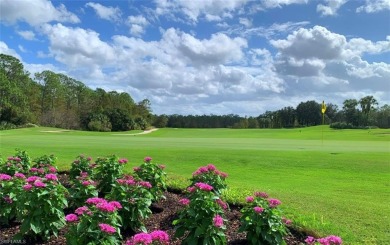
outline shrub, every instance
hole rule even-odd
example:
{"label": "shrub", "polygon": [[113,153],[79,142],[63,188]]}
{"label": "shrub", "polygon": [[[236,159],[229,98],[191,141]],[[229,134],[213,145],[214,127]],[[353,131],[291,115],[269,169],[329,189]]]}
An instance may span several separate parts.
{"label": "shrub", "polygon": [[31,159],[26,151],[16,149],[16,152],[14,156],[10,157],[8,157],[6,162],[0,165],[0,172],[10,175],[14,175],[14,174],[19,172],[22,173],[26,173],[29,171],[31,163]]}
{"label": "shrub", "polygon": [[95,179],[99,181],[98,188],[98,190],[104,194],[108,194],[111,190],[113,184],[115,184],[117,178],[121,178],[119,177],[122,176],[123,172],[123,165],[127,163],[127,159],[120,159],[114,155],[111,156],[107,158],[98,158],[96,161],[96,172]]}
{"label": "shrub", "polygon": [[53,174],[57,172],[57,167],[56,169],[55,164],[57,159],[54,155],[50,154],[52,155],[45,155],[37,158],[33,160],[33,164],[29,171],[34,175],[41,176],[39,177],[43,177],[47,174]]}
{"label": "shrub", "polygon": [[90,177],[87,172],[83,172],[75,179],[71,181],[71,188],[69,188],[70,198],[70,207],[78,207],[83,205],[87,199],[92,197],[96,197],[98,196],[98,192],[96,187],[96,183]]}
{"label": "shrub", "polygon": [[203,166],[199,168],[192,174],[192,178],[189,180],[192,182],[191,185],[195,185],[194,184],[199,182],[206,183],[212,186],[213,186],[213,191],[219,195],[221,194],[222,190],[226,189],[227,187],[225,180],[227,178],[227,174],[220,171],[212,164],[208,164],[207,166]]}
{"label": "shrub", "polygon": [[18,215],[18,219],[22,221],[20,228],[20,232],[17,236],[19,240],[26,235],[30,235],[34,237],[41,237],[47,240],[53,234],[57,237],[58,232],[65,224],[65,217],[63,209],[67,206],[67,198],[66,200],[67,190],[57,180],[57,176],[54,174],[48,174],[43,178],[36,176],[32,176],[26,179],[25,185],[23,187],[24,192],[19,195],[19,199],[17,204],[20,210],[23,210]]}
{"label": "shrub", "polygon": [[80,155],[72,162],[69,174],[70,178],[74,180],[75,179],[83,173],[87,173],[90,177],[91,176],[93,172],[93,167],[94,169],[95,165],[91,163],[92,158],[90,157],[85,157],[84,155]]}
{"label": "shrub", "polygon": [[241,210],[242,216],[240,220],[241,224],[239,231],[247,233],[246,237],[250,244],[285,244],[283,237],[287,234],[287,230],[283,221],[280,209],[277,207],[281,204],[280,200],[268,198],[267,194],[263,192],[255,192],[254,196],[250,196],[246,198],[247,205]]}
{"label": "shrub", "polygon": [[173,223],[175,226],[175,237],[182,237],[182,244],[226,244],[226,238],[224,231],[226,228],[225,223],[226,221],[223,217],[223,207],[216,201],[220,198],[212,191],[213,187],[205,183],[198,182],[193,186],[188,188],[189,195],[189,199],[183,199],[178,202],[185,208],[180,211],[178,219],[174,220]]}
{"label": "shrub", "polygon": [[75,210],[75,214],[70,214],[65,217],[66,220],[70,226],[67,234],[66,235],[67,243],[72,245],[87,244],[91,245],[100,244],[107,244],[113,245],[120,244],[121,235],[120,233],[121,219],[116,210],[121,209],[121,204],[116,201],[108,201],[102,198],[94,197],[89,199],[84,203],[87,205],[79,207]]}
{"label": "shrub", "polygon": [[17,173],[12,177],[9,175],[0,173],[0,208],[1,206],[0,213],[0,224],[7,224],[13,219],[17,217],[18,211],[16,204],[19,197],[20,197],[21,187],[23,184],[26,177],[21,173]]}
{"label": "shrub", "polygon": [[137,167],[134,168],[134,174],[144,181],[147,181],[151,183],[152,187],[150,190],[153,196],[153,200],[156,201],[162,198],[163,196],[163,192],[166,191],[166,180],[167,182],[166,174],[164,171],[165,166],[152,163],[152,158],[150,157],[145,157],[144,162],[141,166]]}
{"label": "shrub", "polygon": [[126,228],[130,227],[133,231],[140,229],[146,233],[146,229],[144,225],[143,221],[151,215],[150,205],[151,205],[153,196],[150,191],[152,187],[150,183],[145,181],[139,181],[135,180],[132,176],[127,175],[122,178],[116,180],[112,187],[111,193],[108,196],[110,199],[119,201],[122,205],[122,208],[119,212],[123,220],[123,227]]}

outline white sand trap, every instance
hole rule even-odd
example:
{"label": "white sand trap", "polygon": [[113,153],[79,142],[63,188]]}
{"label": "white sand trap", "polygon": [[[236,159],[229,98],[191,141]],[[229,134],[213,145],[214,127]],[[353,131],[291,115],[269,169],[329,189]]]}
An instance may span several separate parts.
{"label": "white sand trap", "polygon": [[143,131],[143,132],[131,134],[111,134],[114,135],[125,135],[132,136],[146,134],[152,133],[154,131],[158,130],[158,128],[154,128],[152,129]]}
{"label": "white sand trap", "polygon": [[49,130],[47,131],[41,131],[39,132],[53,133],[68,132],[71,130]]}

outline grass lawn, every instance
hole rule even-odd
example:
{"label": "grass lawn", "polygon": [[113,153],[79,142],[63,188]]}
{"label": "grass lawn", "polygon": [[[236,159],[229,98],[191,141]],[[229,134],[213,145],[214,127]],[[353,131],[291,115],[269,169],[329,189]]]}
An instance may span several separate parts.
{"label": "grass lawn", "polygon": [[52,153],[57,156],[59,169],[67,169],[78,154],[83,153],[94,158],[114,154],[129,159],[128,171],[140,164],[145,156],[153,156],[153,161],[164,164],[169,175],[189,178],[194,170],[202,165],[213,163],[221,170],[229,174],[228,183],[234,193],[239,193],[243,196],[253,190],[267,191],[271,196],[280,199],[287,216],[297,222],[297,225],[312,229],[323,235],[335,234],[342,237],[346,244],[388,244],[390,237],[390,130],[373,129],[369,130],[334,130],[322,126],[298,129],[267,129],[245,130],[223,129],[160,129],[150,134],[140,135],[130,135],[136,132],[107,133],[72,131],[66,131],[50,128],[34,128],[0,131],[0,153],[4,158],[13,154],[15,148],[26,149],[33,158]]}

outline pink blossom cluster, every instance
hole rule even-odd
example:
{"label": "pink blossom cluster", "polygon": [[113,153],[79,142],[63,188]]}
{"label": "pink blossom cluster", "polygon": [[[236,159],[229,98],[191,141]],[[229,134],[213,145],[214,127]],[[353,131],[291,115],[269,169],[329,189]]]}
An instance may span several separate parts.
{"label": "pink blossom cluster", "polygon": [[8,181],[12,179],[13,178],[9,175],[5,174],[0,174],[0,181]]}
{"label": "pink blossom cluster", "polygon": [[179,202],[180,204],[184,206],[188,206],[190,204],[190,200],[186,198],[182,198],[184,199],[180,199]]}
{"label": "pink blossom cluster", "polygon": [[20,162],[21,160],[21,158],[17,157],[8,157],[7,160],[12,161]]}
{"label": "pink blossom cluster", "polygon": [[65,220],[70,223],[72,223],[78,221],[78,216],[75,214],[69,214],[65,216]]}
{"label": "pink blossom cluster", "polygon": [[286,225],[288,226],[292,224],[292,221],[291,220],[284,217],[282,217],[282,222]]}
{"label": "pink blossom cluster", "polygon": [[265,192],[255,192],[254,194],[256,197],[267,198],[270,196]]}
{"label": "pink blossom cluster", "polygon": [[122,208],[121,204],[119,202],[115,201],[111,201],[109,202],[105,199],[96,197],[92,197],[87,199],[86,202],[88,204],[96,206],[97,209],[104,212],[114,212],[117,210]]}
{"label": "pink blossom cluster", "polygon": [[51,173],[53,174],[57,172],[57,169],[53,166],[49,164],[39,164],[39,168],[35,167],[30,168],[30,170],[29,171],[33,173],[40,174],[42,175],[46,173]]}
{"label": "pink blossom cluster", "polygon": [[273,199],[272,198],[268,199],[269,204],[271,208],[277,207],[277,206],[281,204],[281,201],[277,199]]}
{"label": "pink blossom cluster", "polygon": [[92,215],[92,213],[88,208],[87,206],[83,206],[78,208],[75,210],[75,213],[80,216],[81,215],[85,214],[90,215]]}
{"label": "pink blossom cluster", "polygon": [[206,191],[210,191],[214,188],[212,186],[205,183],[199,182],[194,185],[201,190]]}
{"label": "pink blossom cluster", "polygon": [[322,238],[315,239],[314,237],[308,236],[305,240],[306,244],[310,244],[311,245],[316,243],[317,242],[322,245],[337,245],[342,244],[342,240],[340,237],[332,235]]}
{"label": "pink blossom cluster", "polygon": [[26,176],[22,173],[16,173],[15,172],[14,177],[21,179],[26,179]]}
{"label": "pink blossom cluster", "polygon": [[59,180],[58,179],[56,174],[46,174],[45,177],[47,180],[55,181]]}
{"label": "pink blossom cluster", "polygon": [[126,159],[119,159],[118,162],[120,164],[125,164],[129,161]]}
{"label": "pink blossom cluster", "polygon": [[4,196],[3,198],[5,202],[10,204],[14,202],[13,201],[8,195]]}
{"label": "pink blossom cluster", "polygon": [[170,239],[168,234],[165,232],[160,230],[156,230],[148,234],[149,233],[141,233],[134,235],[131,239],[126,242],[126,245],[141,245],[158,244],[165,245],[169,244]]}
{"label": "pink blossom cluster", "polygon": [[116,231],[116,229],[112,226],[108,224],[102,223],[100,223],[99,226],[100,230],[106,233],[111,234],[115,233]]}
{"label": "pink blossom cluster", "polygon": [[135,186],[136,185],[141,186],[148,189],[152,188],[152,185],[147,181],[136,181],[133,176],[129,175],[127,175],[120,179],[115,180],[121,185]]}
{"label": "pink blossom cluster", "polygon": [[223,226],[223,222],[224,222],[222,217],[219,215],[215,215],[213,219],[213,225],[218,228],[221,228]]}
{"label": "pink blossom cluster", "polygon": [[216,202],[222,209],[227,210],[228,208],[228,207],[227,203],[226,203],[220,199],[217,199],[215,200]]}
{"label": "pink blossom cluster", "polygon": [[221,176],[223,178],[227,178],[227,173],[222,172],[218,170],[217,169],[214,164],[208,164],[207,166],[203,166],[198,168],[192,175],[195,177],[195,176],[204,174],[208,173],[212,173]]}
{"label": "pink blossom cluster", "polygon": [[264,208],[257,206],[253,208],[254,212],[258,213],[259,214],[263,212],[264,210]]}
{"label": "pink blossom cluster", "polygon": [[152,157],[151,157],[148,156],[144,158],[144,162],[147,163],[151,162],[152,161]]}
{"label": "pink blossom cluster", "polygon": [[254,197],[253,196],[249,196],[247,197],[246,198],[246,202],[250,203],[254,202]]}
{"label": "pink blossom cluster", "polygon": [[48,185],[47,184],[43,182],[46,180],[57,180],[57,176],[54,174],[47,174],[50,176],[44,176],[47,178],[42,178],[38,176],[31,176],[26,179],[26,183],[27,182],[23,187],[24,190],[26,191],[30,191],[33,187],[40,188],[44,188]]}

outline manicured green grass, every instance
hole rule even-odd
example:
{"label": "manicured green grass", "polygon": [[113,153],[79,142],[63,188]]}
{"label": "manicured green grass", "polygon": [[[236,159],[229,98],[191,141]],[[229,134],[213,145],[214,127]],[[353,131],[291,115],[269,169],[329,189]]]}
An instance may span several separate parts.
{"label": "manicured green grass", "polygon": [[335,234],[341,236],[347,244],[386,244],[390,239],[390,130],[373,129],[369,130],[332,130],[325,126],[296,129],[268,129],[246,130],[220,129],[162,129],[146,135],[127,135],[135,132],[115,133],[103,133],[74,131],[42,132],[60,130],[51,128],[34,128],[0,131],[1,154],[5,157],[12,155],[15,148],[20,148],[28,151],[32,157],[54,153],[58,158],[58,164],[61,169],[67,169],[78,154],[83,153],[94,158],[114,154],[129,159],[128,171],[140,164],[145,156],[153,156],[153,161],[164,164],[169,175],[189,178],[194,170],[202,165],[213,163],[221,170],[229,174],[228,183],[232,190],[227,195],[237,195],[243,198],[253,190],[267,191],[271,196],[280,199],[287,216],[295,220],[297,224],[316,231],[321,235]]}

